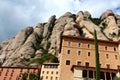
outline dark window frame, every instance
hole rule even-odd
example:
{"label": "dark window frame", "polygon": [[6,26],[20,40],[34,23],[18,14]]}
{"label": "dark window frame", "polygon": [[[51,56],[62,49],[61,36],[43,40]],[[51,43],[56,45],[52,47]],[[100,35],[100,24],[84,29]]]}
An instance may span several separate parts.
{"label": "dark window frame", "polygon": [[66,65],[70,65],[70,60],[66,60]]}
{"label": "dark window frame", "polygon": [[78,56],[81,55],[81,51],[78,51]]}
{"label": "dark window frame", "polygon": [[90,52],[88,52],[88,56],[90,56]]}
{"label": "dark window frame", "polygon": [[70,54],[72,52],[69,50],[67,50],[67,54]]}

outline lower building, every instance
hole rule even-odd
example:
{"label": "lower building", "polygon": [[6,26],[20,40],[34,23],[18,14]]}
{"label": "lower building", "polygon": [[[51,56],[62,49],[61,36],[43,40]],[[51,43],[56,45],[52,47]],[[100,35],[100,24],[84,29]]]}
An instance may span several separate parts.
{"label": "lower building", "polygon": [[42,80],[59,80],[59,64],[57,63],[45,63],[47,64],[43,64],[42,67],[41,72],[41,76]]}
{"label": "lower building", "polygon": [[0,67],[0,80],[21,80],[22,76],[22,74],[26,73],[27,75],[26,76],[27,80],[29,76],[28,74],[30,73],[34,73],[36,74],[40,73],[40,69],[36,68],[26,67]]}

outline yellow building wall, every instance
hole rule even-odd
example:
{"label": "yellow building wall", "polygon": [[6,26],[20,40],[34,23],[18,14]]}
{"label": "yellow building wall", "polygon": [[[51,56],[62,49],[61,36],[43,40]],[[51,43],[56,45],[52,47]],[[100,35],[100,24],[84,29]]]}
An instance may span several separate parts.
{"label": "yellow building wall", "polygon": [[[59,80],[59,65],[58,68],[47,68],[43,67],[47,64],[42,65],[41,75],[42,79],[43,80]],[[51,64],[53,63],[49,64],[49,66],[54,66],[56,64]],[[52,78],[51,79],[51,77],[52,77]]]}

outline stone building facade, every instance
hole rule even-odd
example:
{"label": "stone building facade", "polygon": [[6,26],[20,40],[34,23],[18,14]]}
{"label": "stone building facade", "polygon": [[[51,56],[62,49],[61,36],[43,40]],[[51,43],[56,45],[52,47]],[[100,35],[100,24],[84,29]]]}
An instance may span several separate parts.
{"label": "stone building facade", "polygon": [[[94,39],[83,38],[79,37],[67,36],[62,36],[61,41],[59,57],[60,57],[60,68],[59,72],[60,78],[59,80],[84,80],[84,78],[88,77],[92,79],[95,79],[95,72],[96,74],[95,67],[95,54]],[[119,41],[117,42],[108,41],[102,40],[98,40],[99,48],[100,67],[100,70],[101,80],[111,80],[118,74],[120,67],[120,54],[119,45]]]}

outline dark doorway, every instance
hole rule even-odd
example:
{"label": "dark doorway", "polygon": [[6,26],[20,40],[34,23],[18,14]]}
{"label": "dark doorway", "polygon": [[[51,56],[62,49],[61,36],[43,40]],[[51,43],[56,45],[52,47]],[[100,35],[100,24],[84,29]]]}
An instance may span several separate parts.
{"label": "dark doorway", "polygon": [[100,72],[100,79],[105,80],[105,77],[104,72]]}
{"label": "dark doorway", "polygon": [[112,79],[117,75],[114,73],[112,73]]}
{"label": "dark doorway", "polygon": [[89,78],[93,78],[93,71],[91,69],[89,72]]}
{"label": "dark doorway", "polygon": [[83,78],[86,78],[87,76],[87,70],[83,70],[83,71],[82,75],[83,73]]}
{"label": "dark doorway", "polygon": [[108,72],[106,72],[106,80],[110,80],[110,73]]}

